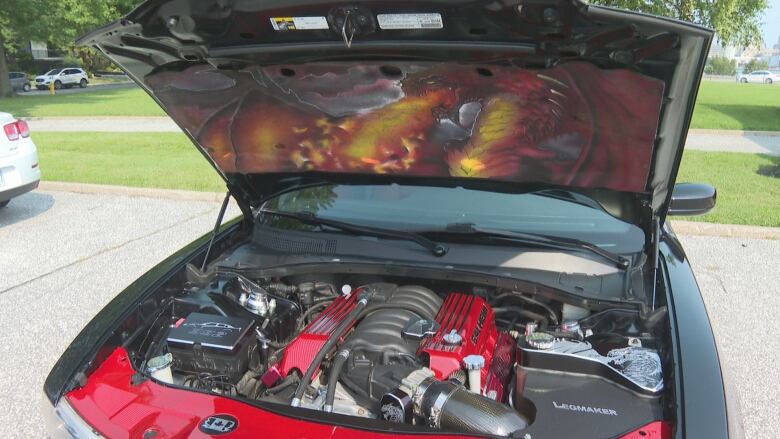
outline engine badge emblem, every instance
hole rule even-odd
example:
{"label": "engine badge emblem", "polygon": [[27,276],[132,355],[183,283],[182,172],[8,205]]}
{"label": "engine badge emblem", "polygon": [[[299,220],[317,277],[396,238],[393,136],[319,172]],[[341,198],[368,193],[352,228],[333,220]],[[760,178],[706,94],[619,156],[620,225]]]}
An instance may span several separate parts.
{"label": "engine badge emblem", "polygon": [[210,435],[220,435],[230,433],[236,430],[238,426],[238,420],[234,416],[226,414],[215,414],[204,419],[199,426],[199,430],[203,433]]}

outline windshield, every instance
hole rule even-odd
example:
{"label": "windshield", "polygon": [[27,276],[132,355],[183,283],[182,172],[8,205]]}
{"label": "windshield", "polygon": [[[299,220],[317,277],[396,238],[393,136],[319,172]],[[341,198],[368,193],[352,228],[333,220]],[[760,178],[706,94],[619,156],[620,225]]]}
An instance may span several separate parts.
{"label": "windshield", "polygon": [[[264,203],[263,209],[291,212],[311,212],[320,217],[364,225],[410,231],[441,231],[450,223],[471,223],[481,228],[540,234],[579,239],[618,253],[628,253],[642,251],[645,236],[639,227],[617,219],[599,207],[597,203],[580,203],[549,196],[542,193],[510,194],[455,188],[395,185],[326,185],[304,188],[284,193]],[[285,227],[310,228],[289,220],[282,220]],[[274,225],[279,224],[274,220],[268,222]]]}
{"label": "windshield", "polygon": [[54,69],[45,73],[44,76],[51,76],[56,74],[56,73],[60,71],[58,69]]}

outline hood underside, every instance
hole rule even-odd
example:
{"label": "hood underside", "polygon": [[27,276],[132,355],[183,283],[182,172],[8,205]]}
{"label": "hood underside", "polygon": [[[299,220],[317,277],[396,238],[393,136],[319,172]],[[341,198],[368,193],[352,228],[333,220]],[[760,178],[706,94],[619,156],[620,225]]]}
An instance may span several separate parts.
{"label": "hood underside", "polygon": [[149,0],[124,19],[83,38],[80,43],[94,45],[122,67],[163,106],[227,180],[249,203],[261,200],[269,191],[256,183],[274,181],[274,191],[292,176],[333,176],[341,180],[390,177],[396,180],[429,178],[432,182],[496,181],[505,184],[529,184],[639,194],[649,201],[653,213],[663,216],[676,174],[711,32],[677,22],[564,1],[522,2],[392,2],[372,1],[349,5],[312,1],[241,1]]}

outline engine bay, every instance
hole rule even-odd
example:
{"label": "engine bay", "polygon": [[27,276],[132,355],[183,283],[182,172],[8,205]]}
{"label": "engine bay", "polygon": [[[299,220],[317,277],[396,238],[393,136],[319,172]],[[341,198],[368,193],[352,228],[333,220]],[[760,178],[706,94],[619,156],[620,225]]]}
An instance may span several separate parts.
{"label": "engine bay", "polygon": [[646,424],[667,418],[664,404],[668,378],[665,366],[664,307],[648,314],[629,307],[582,306],[535,296],[525,292],[460,282],[352,274],[298,275],[281,278],[256,277],[229,270],[204,277],[192,266],[190,279],[181,290],[161,301],[149,323],[126,343],[137,369],[146,377],[162,383],[246,400],[376,420],[389,429],[398,424],[417,429],[502,437],[565,437],[575,430],[580,438],[618,437]]}

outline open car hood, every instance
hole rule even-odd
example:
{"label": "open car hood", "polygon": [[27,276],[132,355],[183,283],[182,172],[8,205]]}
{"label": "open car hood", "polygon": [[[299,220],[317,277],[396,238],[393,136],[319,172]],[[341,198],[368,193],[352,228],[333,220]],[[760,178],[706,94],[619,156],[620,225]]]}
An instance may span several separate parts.
{"label": "open car hood", "polygon": [[567,1],[465,0],[412,2],[396,1],[333,2],[316,0],[220,0],[148,0],[123,19],[81,38],[80,43],[94,46],[119,65],[164,108],[226,180],[233,194],[253,205],[280,190],[309,181],[413,181],[417,184],[474,186],[510,190],[539,185],[613,194],[611,199],[628,200],[642,208],[644,213],[618,214],[642,223],[665,216],[678,167],[712,31],[670,20]]}

